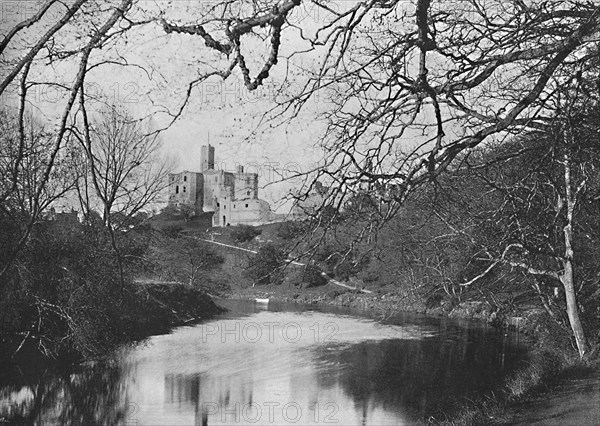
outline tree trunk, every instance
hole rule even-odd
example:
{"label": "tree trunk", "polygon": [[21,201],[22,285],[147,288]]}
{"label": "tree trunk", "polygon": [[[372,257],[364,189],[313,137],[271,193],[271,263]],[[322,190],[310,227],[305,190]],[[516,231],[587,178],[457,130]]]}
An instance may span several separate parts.
{"label": "tree trunk", "polygon": [[106,223],[105,225],[109,234],[111,244],[116,256],[117,264],[119,273],[120,297],[121,302],[123,301],[125,284],[124,271],[122,256],[118,247],[117,240],[111,221],[110,217],[110,213],[109,209],[107,214],[105,209],[105,217]]}
{"label": "tree trunk", "polygon": [[587,352],[587,344],[584,331],[580,320],[579,315],[574,286],[572,262],[566,260],[564,273],[561,278],[561,280],[565,290],[565,294],[568,318],[576,343],[580,357],[583,358]]}
{"label": "tree trunk", "polygon": [[573,244],[573,222],[576,200],[577,191],[573,194],[571,178],[571,161],[569,149],[575,144],[569,127],[565,131],[566,144],[564,158],[564,168],[566,212],[566,224],[563,230],[565,248],[563,265],[564,269],[561,279],[565,292],[568,317],[580,357],[583,358],[587,351],[587,345],[584,332],[579,315],[574,286],[574,280],[573,261],[574,257]]}

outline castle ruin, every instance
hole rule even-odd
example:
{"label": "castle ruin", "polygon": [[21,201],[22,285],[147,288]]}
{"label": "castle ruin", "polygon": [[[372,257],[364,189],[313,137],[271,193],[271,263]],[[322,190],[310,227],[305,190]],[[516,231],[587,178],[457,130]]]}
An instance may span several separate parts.
{"label": "castle ruin", "polygon": [[243,166],[237,164],[235,173],[215,169],[214,155],[216,151],[212,145],[201,146],[201,172],[192,172],[186,171],[169,175],[169,193],[168,204],[175,208],[192,207],[197,215],[203,212],[213,212],[212,226],[245,225],[259,225],[269,222],[271,215],[269,203],[258,198],[258,174],[244,172]]}

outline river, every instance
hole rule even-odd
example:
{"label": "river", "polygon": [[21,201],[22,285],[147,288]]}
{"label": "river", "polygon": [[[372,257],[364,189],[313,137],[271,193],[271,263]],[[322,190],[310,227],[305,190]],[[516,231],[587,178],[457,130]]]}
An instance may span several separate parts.
{"label": "river", "polygon": [[407,314],[398,315],[380,323],[347,309],[271,303],[267,307],[248,301],[219,301],[229,311],[204,323],[174,329],[170,334],[153,336],[138,344],[125,347],[109,359],[62,370],[34,369],[5,376],[0,384],[0,420],[42,424],[235,425],[402,425],[433,416],[440,418],[460,402],[492,389],[526,357],[526,349],[516,334],[508,334],[479,325]]}

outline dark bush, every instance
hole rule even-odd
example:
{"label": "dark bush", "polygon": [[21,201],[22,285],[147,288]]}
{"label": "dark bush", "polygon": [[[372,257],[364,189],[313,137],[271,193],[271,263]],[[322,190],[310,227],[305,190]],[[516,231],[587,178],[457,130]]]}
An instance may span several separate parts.
{"label": "dark bush", "polygon": [[380,279],[381,275],[381,265],[369,265],[369,267],[364,269],[358,274],[358,278],[367,283],[375,283]]}
{"label": "dark bush", "polygon": [[439,307],[442,303],[444,299],[444,295],[443,294],[438,292],[439,293],[434,293],[427,297],[425,301],[425,307],[428,309],[433,309]]}
{"label": "dark bush", "polygon": [[178,238],[180,235],[183,229],[181,225],[175,224],[169,224],[162,228],[163,233],[169,237],[172,238]]}
{"label": "dark bush", "polygon": [[246,225],[236,225],[231,231],[231,238],[236,242],[241,243],[250,241],[262,233],[262,231],[252,226]]}
{"label": "dark bush", "polygon": [[306,229],[305,223],[297,222],[283,222],[279,227],[277,231],[277,236],[284,240],[291,240],[298,237],[304,233]]}
{"label": "dark bush", "polygon": [[286,255],[282,250],[271,244],[267,244],[259,249],[256,255],[250,258],[248,267],[246,269],[248,276],[253,279],[255,284],[270,284],[268,283],[280,284],[283,279],[283,273],[282,269],[285,264]]}
{"label": "dark bush", "polygon": [[[43,221],[34,228],[27,246],[19,252],[13,268],[8,268],[0,284],[0,339],[4,356],[10,356],[16,351],[33,351],[48,357],[75,357],[104,355],[120,344],[142,337],[151,332],[164,330],[173,325],[200,315],[205,310],[214,308],[203,293],[190,287],[163,286],[152,292],[146,291],[146,287],[133,284],[133,271],[139,267],[139,259],[146,258],[151,233],[134,230],[117,235],[124,272],[122,277],[117,266],[117,256],[111,244],[107,228],[76,224],[64,225],[57,221]],[[13,236],[16,223],[12,223],[0,213],[0,230],[6,231],[0,238],[0,259],[4,261],[18,240],[6,241],[4,235]],[[220,257],[200,247],[199,259],[205,267],[221,261]]]}
{"label": "dark bush", "polygon": [[318,213],[317,218],[319,225],[326,228],[337,224],[341,221],[342,217],[338,209],[330,205],[326,205],[321,208]]}
{"label": "dark bush", "polygon": [[[86,355],[102,353],[123,342],[128,333],[127,324],[118,320],[125,306],[121,303],[123,298],[122,283],[118,270],[116,256],[110,244],[106,229],[76,224],[66,228],[58,222],[47,221],[36,226],[26,248],[19,253],[18,262],[22,267],[8,270],[5,277],[12,285],[1,288],[0,301],[0,328],[16,332],[36,328],[36,333],[27,336],[45,355],[54,357],[67,353],[76,353]],[[122,254],[132,254],[131,258],[137,258],[144,245],[142,241],[132,238],[135,232],[124,234],[121,246]],[[125,283],[131,282],[127,274],[122,278]],[[128,268],[129,264],[126,260],[123,265]]]}
{"label": "dark bush", "polygon": [[342,280],[346,280],[352,277],[356,276],[368,266],[370,260],[367,256],[363,256],[353,261],[349,257],[345,259],[340,255],[335,255],[332,259],[335,263],[331,272],[337,278]]}
{"label": "dark bush", "polygon": [[309,265],[305,267],[292,273],[289,280],[290,284],[307,288],[321,286],[327,284],[328,280],[321,275],[321,270],[317,266],[313,265]]}
{"label": "dark bush", "polygon": [[205,242],[199,241],[192,238],[179,238],[177,239],[164,239],[154,244],[150,253],[147,257],[153,269],[153,273],[163,279],[170,281],[175,281],[195,286],[201,285],[206,278],[206,271],[213,269],[224,263],[225,259],[222,255],[215,251],[214,247]]}

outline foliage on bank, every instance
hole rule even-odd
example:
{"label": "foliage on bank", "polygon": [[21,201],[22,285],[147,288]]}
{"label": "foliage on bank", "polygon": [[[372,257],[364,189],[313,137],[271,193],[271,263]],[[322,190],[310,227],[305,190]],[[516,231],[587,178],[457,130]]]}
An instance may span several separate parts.
{"label": "foliage on bank", "polygon": [[[143,226],[125,231],[117,231],[118,255],[106,228],[92,223],[81,224],[76,221],[67,223],[50,220],[41,220],[34,227],[28,242],[7,267],[0,283],[0,335],[2,339],[3,356],[15,357],[20,351],[33,350],[51,358],[90,356],[105,354],[121,344],[154,332],[163,331],[174,325],[213,314],[219,310],[206,295],[196,287],[179,285],[155,286],[134,284],[134,276],[149,268],[148,246],[157,239],[154,232]],[[7,259],[18,241],[12,238],[12,230],[19,223],[0,214],[1,237],[0,258]],[[117,267],[117,256],[121,257],[124,274]]]}
{"label": "foliage on bank", "polygon": [[401,206],[392,206],[367,190],[350,199],[324,227],[324,220],[316,220],[311,232],[296,244],[296,253],[312,260],[327,273],[339,279],[359,283],[377,292],[414,296],[423,301],[428,312],[445,315],[461,311],[501,323],[504,318],[523,317],[524,313],[541,309],[560,327],[570,330],[580,356],[591,354],[600,341],[600,269],[597,260],[600,249],[600,224],[597,213],[600,206],[598,125],[598,106],[591,106],[572,116],[572,132],[577,140],[575,144],[553,134],[539,132],[524,134],[500,145],[493,144],[470,153],[460,164],[406,199]]}

